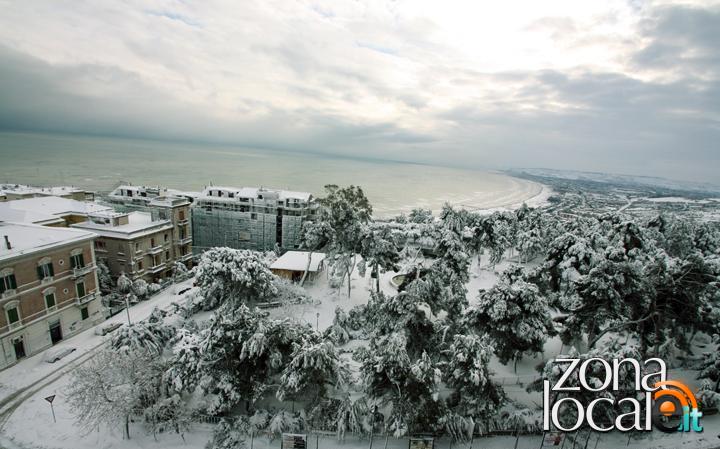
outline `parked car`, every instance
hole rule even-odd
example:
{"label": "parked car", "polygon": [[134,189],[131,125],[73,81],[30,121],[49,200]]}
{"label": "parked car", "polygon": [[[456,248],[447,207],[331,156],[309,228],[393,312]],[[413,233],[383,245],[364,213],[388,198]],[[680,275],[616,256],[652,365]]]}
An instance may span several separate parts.
{"label": "parked car", "polygon": [[110,323],[102,325],[98,325],[95,329],[95,334],[100,336],[104,336],[112,332],[123,325],[123,324],[119,322],[114,322],[116,323]]}
{"label": "parked car", "polygon": [[47,350],[45,353],[43,360],[48,363],[54,363],[68,355],[77,349],[73,347],[55,347]]}

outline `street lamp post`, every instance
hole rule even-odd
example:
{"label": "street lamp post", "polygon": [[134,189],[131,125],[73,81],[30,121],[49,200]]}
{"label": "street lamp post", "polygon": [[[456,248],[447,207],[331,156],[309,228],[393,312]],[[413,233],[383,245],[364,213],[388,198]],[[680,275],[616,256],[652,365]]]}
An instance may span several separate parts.
{"label": "street lamp post", "polygon": [[126,294],[125,296],[126,310],[128,322],[128,326],[132,325],[131,324],[131,321],[129,311],[129,294]]}

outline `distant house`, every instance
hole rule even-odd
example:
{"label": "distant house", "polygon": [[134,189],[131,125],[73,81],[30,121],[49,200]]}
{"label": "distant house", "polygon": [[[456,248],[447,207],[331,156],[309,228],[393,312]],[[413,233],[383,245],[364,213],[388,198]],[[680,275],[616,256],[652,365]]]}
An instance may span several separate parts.
{"label": "distant house", "polygon": [[[326,257],[325,253],[313,252],[313,253],[301,251],[288,251],[276,260],[270,267],[271,271],[278,276],[296,282],[300,282],[307,268],[308,274],[307,279],[311,280],[317,277],[318,274],[324,270],[324,261]],[[311,255],[309,267],[308,266],[308,256]]]}

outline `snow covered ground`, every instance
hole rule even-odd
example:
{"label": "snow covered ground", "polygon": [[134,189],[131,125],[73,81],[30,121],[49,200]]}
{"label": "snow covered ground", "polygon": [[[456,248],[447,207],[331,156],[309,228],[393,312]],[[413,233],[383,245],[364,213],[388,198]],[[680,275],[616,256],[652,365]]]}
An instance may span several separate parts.
{"label": "snow covered ground", "polygon": [[[92,329],[60,344],[77,348],[76,352],[54,364],[42,363],[42,353],[0,373],[0,448],[17,449],[55,448],[59,449],[114,448],[120,449],[141,448],[165,449],[178,447],[203,448],[211,435],[213,426],[209,424],[197,424],[182,438],[175,434],[159,434],[157,440],[143,428],[142,423],[132,423],[131,440],[123,440],[121,429],[103,429],[84,435],[77,426],[65,395],[65,390],[70,378],[64,373],[73,369],[73,364],[80,363],[109,338],[95,335]],[[308,304],[292,305],[269,310],[273,317],[295,317],[323,330],[331,325],[336,306],[348,311],[356,305],[367,302],[370,289],[374,288],[374,280],[368,277],[362,279],[356,271],[353,275],[353,287],[348,299],[345,287],[338,290],[329,287],[326,278],[322,276],[305,287],[315,302]],[[720,440],[717,434],[720,427],[720,416],[703,418],[704,433],[675,434],[671,435],[654,432],[645,440],[631,440],[627,446],[627,436],[619,433],[591,436],[588,447],[600,449],[623,447],[636,448],[720,448]],[[495,380],[501,383],[511,398],[530,406],[543,404],[539,393],[528,394],[524,387],[538,375],[534,368],[541,359],[527,357],[518,363],[516,373],[511,365],[502,365],[494,357],[491,364]],[[156,306],[164,308],[181,298],[173,293],[191,285],[190,280],[168,289],[151,299],[140,303],[130,309],[133,322],[147,317]],[[475,261],[470,271],[471,275],[468,298],[473,302],[479,289],[491,287],[497,281],[497,274],[512,264],[506,261],[491,269],[484,267],[479,270]],[[473,443],[451,445],[448,440],[436,440],[436,448],[481,448],[496,449],[514,447],[515,437],[477,438]],[[370,442],[349,436],[342,444],[331,436],[321,436],[317,439],[313,434],[308,447],[354,449],[367,448]],[[520,437],[518,448],[525,449],[540,447],[541,436],[535,435]],[[280,448],[279,440],[260,437],[253,442],[253,449]],[[553,357],[561,351],[561,342],[556,338],[547,342],[544,358]],[[670,376],[694,385],[694,372],[672,370]],[[381,290],[388,294],[395,294],[395,289],[389,282],[394,273],[386,273],[381,276]],[[407,438],[397,439],[390,437],[387,448],[397,449],[409,447]],[[55,394],[54,406],[57,422],[53,422],[50,406],[43,398]],[[107,322],[126,322],[126,316],[123,311]],[[374,438],[374,447],[385,447],[384,436]],[[582,434],[578,438],[578,445],[584,448],[586,435]],[[568,440],[565,447],[571,447],[572,441]]]}

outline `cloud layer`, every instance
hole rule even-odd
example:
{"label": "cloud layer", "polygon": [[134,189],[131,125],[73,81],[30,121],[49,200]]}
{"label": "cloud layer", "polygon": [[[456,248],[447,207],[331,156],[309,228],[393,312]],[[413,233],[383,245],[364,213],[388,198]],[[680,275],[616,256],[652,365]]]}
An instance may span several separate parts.
{"label": "cloud layer", "polygon": [[720,51],[720,4],[709,2],[564,1],[554,2],[487,2],[377,1],[228,1],[90,1],[0,1],[0,129],[81,133],[230,143],[242,146],[481,167],[537,166],[608,171],[714,181],[720,160]]}

